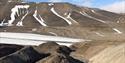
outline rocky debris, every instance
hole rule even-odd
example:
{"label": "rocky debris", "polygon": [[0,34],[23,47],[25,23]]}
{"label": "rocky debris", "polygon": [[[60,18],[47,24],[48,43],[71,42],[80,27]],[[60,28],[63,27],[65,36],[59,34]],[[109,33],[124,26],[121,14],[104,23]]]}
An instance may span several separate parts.
{"label": "rocky debris", "polygon": [[53,53],[53,54],[57,52],[57,48],[58,49],[60,45],[56,44],[58,43],[52,42],[47,42],[49,43],[44,43],[40,45],[38,46],[40,47],[35,47],[33,48],[39,52],[39,53],[43,53],[48,54]]}
{"label": "rocky debris", "polygon": [[41,44],[39,47],[35,48],[35,49],[41,53],[42,52],[49,54],[52,54],[46,58],[42,59],[36,63],[84,63],[80,61],[69,56],[69,55],[72,51],[69,47],[61,45],[56,44],[58,43],[53,42],[49,42],[47,43]]}
{"label": "rocky debris", "polygon": [[21,50],[19,49],[23,48],[23,46],[15,45],[10,45],[4,44],[0,44],[0,57],[2,57],[15,52],[18,50]]}
{"label": "rocky debris", "polygon": [[67,55],[71,54],[69,53],[73,51],[72,50],[66,46],[60,45],[54,42],[47,42],[49,43],[44,43],[39,46],[40,47],[35,47],[33,48],[39,52],[39,53],[52,54],[61,53]]}
{"label": "rocky debris", "polygon": [[66,56],[62,54],[55,54],[57,55],[52,55],[48,57],[37,62],[35,63],[84,63],[80,61],[69,56]]}
{"label": "rocky debris", "polygon": [[70,56],[70,54],[72,51],[69,47],[61,45],[56,44],[58,43],[52,42],[47,42],[49,43],[44,43],[39,46],[35,47],[37,46],[26,46],[23,48],[14,53],[11,54],[3,57],[1,58],[0,59],[0,63],[85,63],[78,60],[79,59],[74,59],[74,58]]}
{"label": "rocky debris", "polygon": [[28,46],[30,47],[25,47],[22,49],[14,53],[7,56],[3,57],[0,59],[0,63],[34,63],[34,62],[39,60],[40,59],[45,57],[49,55],[45,54],[40,54],[36,51],[32,48],[34,47]]}
{"label": "rocky debris", "polygon": [[69,63],[65,56],[61,54],[55,54],[57,55],[52,55],[44,59],[37,62],[35,63]]}
{"label": "rocky debris", "polygon": [[87,63],[88,63],[88,61],[85,57],[84,55],[85,51],[89,48],[90,44],[85,42],[78,42],[80,43],[75,43],[69,47],[74,51],[72,52],[71,52],[70,56],[74,57],[75,59],[79,59],[79,60],[84,62]]}

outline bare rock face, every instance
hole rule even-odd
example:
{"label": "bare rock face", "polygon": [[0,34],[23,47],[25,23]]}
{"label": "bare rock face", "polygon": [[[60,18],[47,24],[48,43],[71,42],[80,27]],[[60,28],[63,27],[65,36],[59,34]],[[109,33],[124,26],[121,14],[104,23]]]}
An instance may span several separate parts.
{"label": "bare rock face", "polygon": [[35,63],[85,63],[83,62],[82,62],[69,56],[66,56],[62,54],[55,54],[57,55],[52,55],[48,57],[37,62]]}
{"label": "bare rock face", "polygon": [[0,57],[2,57],[15,52],[18,50],[21,50],[19,49],[23,48],[23,46],[13,45],[1,44],[0,45]]}
{"label": "bare rock face", "polygon": [[57,43],[53,42],[47,42],[49,43],[40,44],[42,45],[35,47],[37,46],[27,46],[23,48],[22,49],[17,51],[17,52],[10,54],[1,58],[0,59],[0,63],[85,63],[77,59],[74,59],[74,58],[70,56],[70,54],[72,51],[70,48],[65,46],[59,45]]}
{"label": "bare rock face", "polygon": [[69,56],[69,54],[73,51],[71,49],[65,46],[59,45],[54,42],[49,42],[47,43],[41,44],[40,46],[35,48],[37,51],[41,53],[42,52],[46,53],[47,55],[47,53],[52,54],[46,58],[42,59],[36,63],[77,63],[75,62],[80,63],[84,63]]}
{"label": "bare rock face", "polygon": [[31,47],[24,47],[24,48],[14,53],[7,56],[3,57],[0,59],[0,63],[33,63],[38,60],[47,56],[49,55],[44,54],[40,54]]}
{"label": "bare rock face", "polygon": [[47,42],[49,43],[44,43],[37,47],[34,47],[34,49],[38,51],[40,53],[50,54],[54,54],[59,53],[69,55],[70,53],[71,51],[72,53],[72,50],[66,46],[60,45],[56,44],[58,43],[52,42]]}
{"label": "bare rock face", "polygon": [[47,42],[49,43],[44,43],[38,46],[39,47],[34,47],[34,49],[36,49],[39,53],[43,53],[48,54],[53,53],[53,54],[57,52],[57,48],[58,49],[60,45],[56,44],[58,43],[52,42]]}
{"label": "bare rock face", "polygon": [[60,54],[61,55],[57,54],[56,55],[52,55],[48,57],[37,62],[35,63],[69,63],[69,62],[66,58],[65,56]]}

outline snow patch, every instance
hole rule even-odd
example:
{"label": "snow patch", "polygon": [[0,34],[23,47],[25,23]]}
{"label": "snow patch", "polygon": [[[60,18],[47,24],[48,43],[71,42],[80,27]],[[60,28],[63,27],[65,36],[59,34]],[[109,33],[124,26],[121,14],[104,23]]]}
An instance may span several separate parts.
{"label": "snow patch", "polygon": [[47,5],[52,6],[54,5],[54,3],[50,3]]}
{"label": "snow patch", "polygon": [[104,35],[100,34],[102,33],[96,32],[95,31],[96,34],[102,37],[104,37]]}
{"label": "snow patch", "polygon": [[63,19],[70,25],[74,24],[78,24],[78,22],[71,18],[71,13],[68,13],[69,14],[67,15],[68,14],[66,13],[63,14],[66,15],[68,16],[66,17],[66,18],[58,14],[54,9],[55,8],[51,8],[51,10],[54,14]]}
{"label": "snow patch", "polygon": [[0,26],[4,26],[4,23],[5,19],[3,19],[3,20],[0,24]]}
{"label": "snow patch", "polygon": [[54,35],[57,36],[59,36],[57,34],[53,32],[49,32],[49,33]]}
{"label": "snow patch", "polygon": [[67,17],[69,19],[75,23],[79,24],[78,23],[78,22],[71,18],[71,13],[69,13]]}
{"label": "snow patch", "polygon": [[95,10],[90,10],[94,13],[96,13]]}
{"label": "snow patch", "polygon": [[12,0],[8,0],[8,2],[12,2]]}
{"label": "snow patch", "polygon": [[45,22],[39,14],[40,20],[37,16],[37,7],[33,15],[33,17],[43,26],[48,26],[43,22]]}
{"label": "snow patch", "polygon": [[64,15],[67,15],[67,13],[64,13]]}
{"label": "snow patch", "polygon": [[23,26],[23,22],[22,22],[26,16],[27,16],[29,12],[27,10],[27,12],[21,19],[17,24],[17,26]]}
{"label": "snow patch", "polygon": [[117,22],[118,23],[120,23],[119,19]]}
{"label": "snow patch", "polygon": [[10,16],[11,18],[11,20],[8,20],[8,26],[12,26],[12,22],[13,23],[15,19],[15,17],[16,13],[19,17],[19,10],[20,8],[25,9],[27,9],[31,6],[27,5],[16,5],[15,7],[11,9],[11,13],[12,12]]}
{"label": "snow patch", "polygon": [[52,6],[51,10],[54,14],[63,19],[70,25],[72,24],[71,21],[70,21],[67,19],[58,14]]}
{"label": "snow patch", "polygon": [[122,34],[122,32],[115,28],[111,28],[119,34]]}
{"label": "snow patch", "polygon": [[85,12],[80,12],[81,15],[82,13],[82,15],[93,19],[103,23],[107,23],[106,22],[100,19],[98,19],[89,15]]}
{"label": "snow patch", "polygon": [[33,28],[32,30],[33,32],[38,30],[36,29],[38,28]]}

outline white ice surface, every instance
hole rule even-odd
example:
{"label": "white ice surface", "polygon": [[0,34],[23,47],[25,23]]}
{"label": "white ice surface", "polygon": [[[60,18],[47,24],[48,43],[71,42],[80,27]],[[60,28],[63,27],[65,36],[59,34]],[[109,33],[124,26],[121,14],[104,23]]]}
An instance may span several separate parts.
{"label": "white ice surface", "polygon": [[5,44],[11,44],[24,45],[36,45],[37,46],[42,43],[46,43],[44,41],[40,41],[30,40],[24,40],[18,39],[6,38],[0,38],[0,43]]}
{"label": "white ice surface", "polygon": [[[10,44],[21,45],[25,45],[38,46],[43,43],[46,43],[48,41],[41,41],[37,40],[39,41],[35,40],[26,40],[18,39],[6,38],[0,38],[0,44]],[[65,43],[57,42],[58,44],[63,45],[70,46],[72,44],[70,43]]]}
{"label": "white ice surface", "polygon": [[37,34],[27,33],[18,33],[4,32],[0,32],[0,43],[8,44],[12,44],[25,45],[36,45],[37,46],[48,41],[54,41],[61,45],[68,45],[66,46],[73,44],[71,43],[79,42],[90,41],[88,40],[81,39],[71,38],[65,37],[51,36]]}

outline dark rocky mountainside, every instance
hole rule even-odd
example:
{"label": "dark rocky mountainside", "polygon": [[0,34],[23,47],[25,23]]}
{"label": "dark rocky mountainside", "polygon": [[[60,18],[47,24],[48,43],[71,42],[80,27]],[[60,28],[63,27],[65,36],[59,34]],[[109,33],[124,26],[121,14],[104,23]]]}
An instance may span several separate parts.
{"label": "dark rocky mountainside", "polygon": [[49,43],[45,43],[37,47],[35,47],[27,46],[23,48],[12,54],[5,56],[1,58],[0,59],[0,63],[85,63],[77,59],[75,59],[69,55],[72,51],[71,49],[65,46],[63,46],[59,45],[54,42],[47,42]]}

